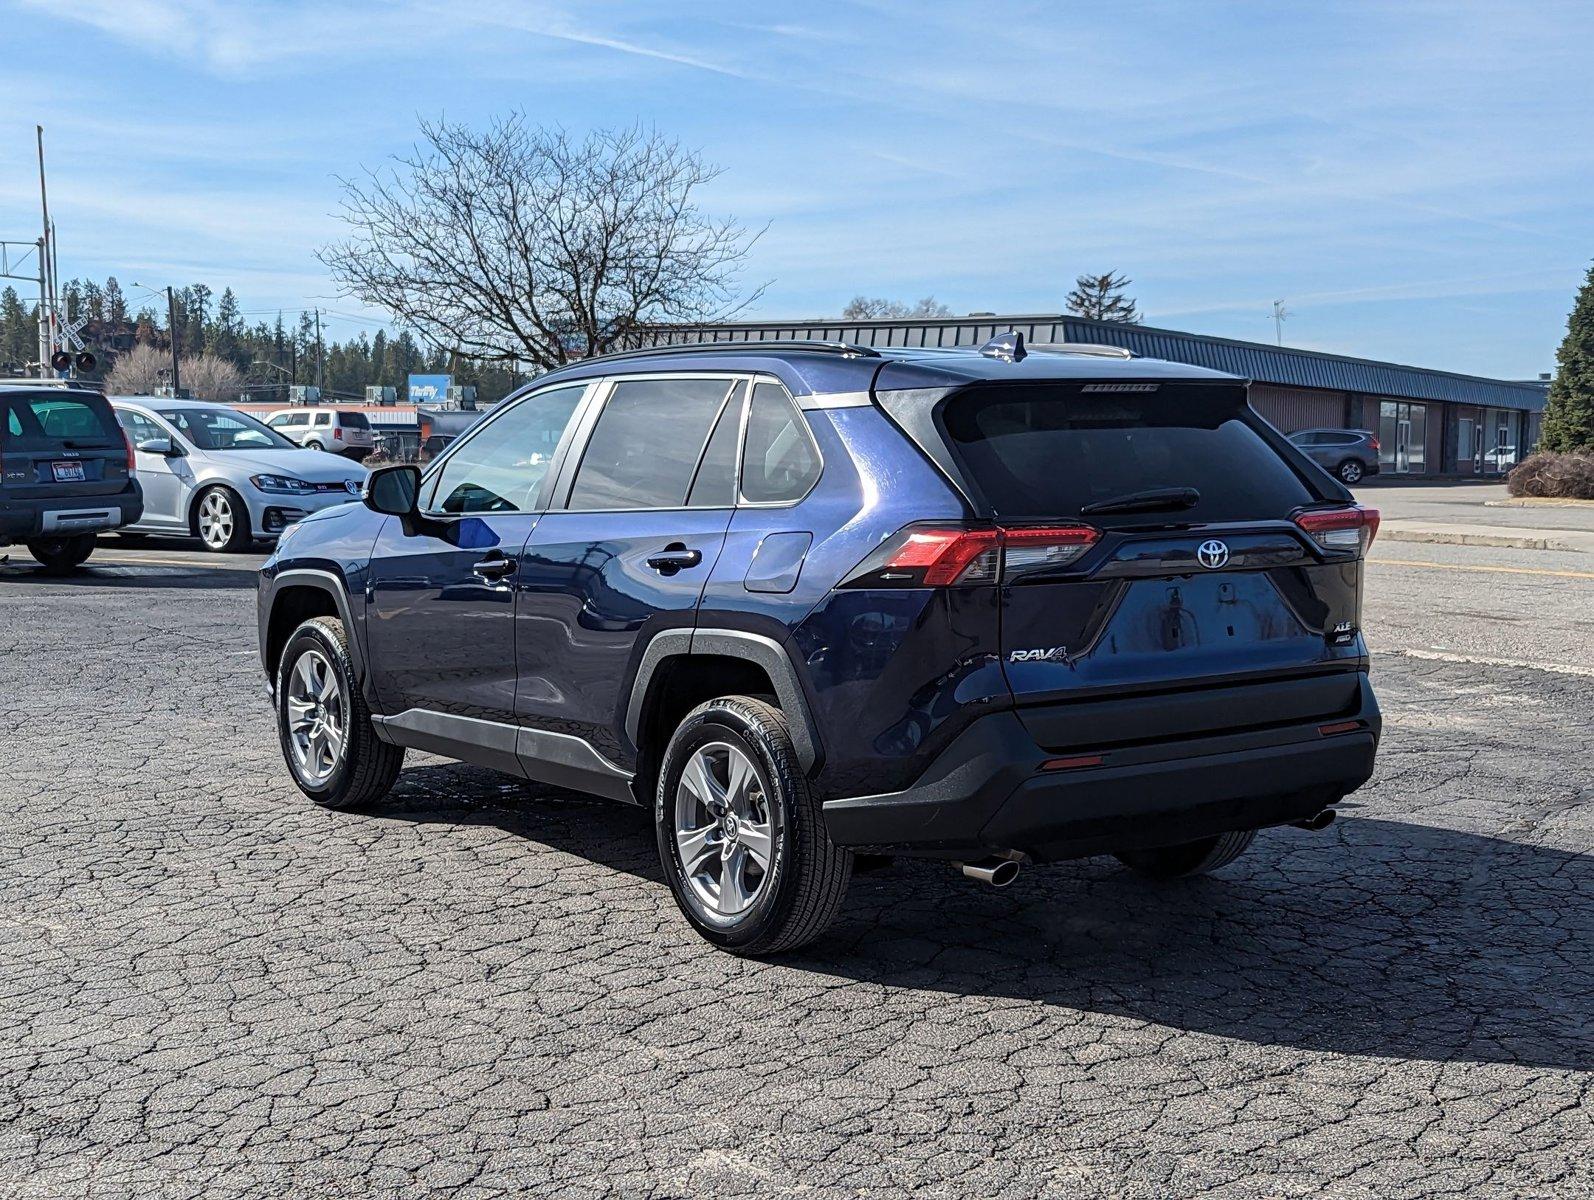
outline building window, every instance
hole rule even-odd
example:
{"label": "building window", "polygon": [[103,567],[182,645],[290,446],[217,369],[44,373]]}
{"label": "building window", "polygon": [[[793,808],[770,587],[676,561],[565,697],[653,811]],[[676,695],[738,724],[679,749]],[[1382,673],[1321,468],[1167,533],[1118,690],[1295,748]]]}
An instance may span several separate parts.
{"label": "building window", "polygon": [[1382,400],[1380,406],[1379,455],[1382,471],[1398,473],[1422,473],[1426,471],[1426,405]]}

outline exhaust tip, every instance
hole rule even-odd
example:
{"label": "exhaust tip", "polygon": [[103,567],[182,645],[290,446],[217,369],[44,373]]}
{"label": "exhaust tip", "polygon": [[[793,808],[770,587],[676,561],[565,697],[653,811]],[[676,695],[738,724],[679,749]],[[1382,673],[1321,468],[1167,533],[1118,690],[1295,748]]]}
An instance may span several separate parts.
{"label": "exhaust tip", "polygon": [[1313,817],[1292,823],[1297,827],[1310,831],[1319,831],[1325,829],[1334,822],[1337,816],[1336,810],[1329,808],[1321,811]]}
{"label": "exhaust tip", "polygon": [[1020,871],[1020,864],[1010,859],[992,857],[976,862],[958,864],[963,875],[998,888],[1006,887],[1015,881]]}

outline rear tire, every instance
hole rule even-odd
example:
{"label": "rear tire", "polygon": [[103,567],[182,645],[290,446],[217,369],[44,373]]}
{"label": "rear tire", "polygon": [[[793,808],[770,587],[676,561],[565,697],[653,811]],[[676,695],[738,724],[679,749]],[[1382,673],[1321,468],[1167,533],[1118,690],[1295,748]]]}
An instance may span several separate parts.
{"label": "rear tire", "polygon": [[325,449],[324,445],[318,440],[312,440],[304,444],[306,448],[318,451],[324,451]]}
{"label": "rear tire", "polygon": [[784,715],[772,705],[746,696],[726,696],[702,704],[684,718],[664,751],[655,799],[656,837],[665,875],[682,913],[701,936],[716,946],[736,954],[758,956],[793,950],[821,936],[839,912],[851,877],[853,854],[829,841],[820,806],[800,768]]}
{"label": "rear tire", "polygon": [[317,805],[331,809],[350,809],[374,803],[389,792],[403,764],[404,749],[379,740],[375,734],[368,707],[356,681],[345,628],[337,617],[321,616],[304,621],[289,638],[278,667],[275,702],[280,747],[297,787]]}
{"label": "rear tire", "polygon": [[25,544],[31,556],[49,573],[66,573],[75,569],[88,559],[95,547],[96,537],[92,534],[47,537],[28,540]]}
{"label": "rear tire", "polygon": [[1349,486],[1360,482],[1364,477],[1365,469],[1362,463],[1355,459],[1348,459],[1339,465],[1335,473],[1341,481]]}
{"label": "rear tire", "polygon": [[1114,856],[1135,872],[1150,879],[1165,881],[1205,874],[1231,863],[1249,848],[1256,836],[1256,830],[1230,832],[1176,845],[1119,852]]}

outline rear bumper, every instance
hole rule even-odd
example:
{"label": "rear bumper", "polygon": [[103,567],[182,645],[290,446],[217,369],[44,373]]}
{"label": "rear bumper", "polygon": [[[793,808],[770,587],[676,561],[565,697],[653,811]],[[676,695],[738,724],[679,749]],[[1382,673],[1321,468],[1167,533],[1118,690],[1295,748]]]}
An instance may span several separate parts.
{"label": "rear bumper", "polygon": [[[1309,818],[1363,784],[1371,775],[1382,721],[1367,675],[1360,674],[1356,701],[1346,713],[1221,734],[1049,752],[1036,743],[1015,711],[997,713],[976,722],[955,739],[912,787],[897,793],[831,800],[823,805],[829,835],[837,844],[952,859],[1020,851],[1041,862],[1180,842],[1231,830],[1259,828]],[[1101,764],[1046,770],[1043,763],[1099,755]],[[1353,723],[1351,730],[1324,735],[1323,725]]]}
{"label": "rear bumper", "polygon": [[36,538],[91,534],[116,528],[135,522],[143,515],[142,492],[134,485],[121,492],[107,495],[0,500],[0,544],[25,541]]}

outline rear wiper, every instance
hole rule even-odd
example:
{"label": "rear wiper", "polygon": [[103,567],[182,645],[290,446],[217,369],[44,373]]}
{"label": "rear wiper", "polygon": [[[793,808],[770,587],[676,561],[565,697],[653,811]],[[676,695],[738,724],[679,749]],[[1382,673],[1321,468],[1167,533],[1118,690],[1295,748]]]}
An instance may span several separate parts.
{"label": "rear wiper", "polygon": [[1200,492],[1192,487],[1174,487],[1147,490],[1085,505],[1079,510],[1082,515],[1140,512],[1187,510],[1200,502]]}

